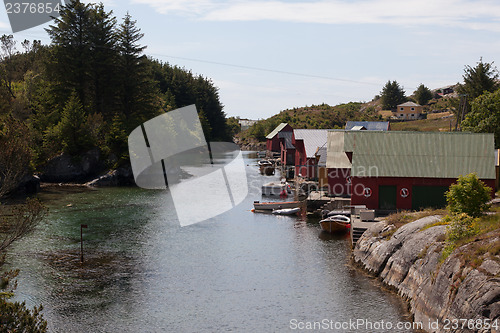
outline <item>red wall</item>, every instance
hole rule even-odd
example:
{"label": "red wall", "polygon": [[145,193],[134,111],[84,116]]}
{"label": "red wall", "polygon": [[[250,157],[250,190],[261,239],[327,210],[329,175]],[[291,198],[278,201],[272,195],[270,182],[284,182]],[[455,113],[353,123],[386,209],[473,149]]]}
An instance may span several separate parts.
{"label": "red wall", "polygon": [[304,161],[301,160],[299,163],[296,159],[296,172],[297,176],[300,173],[304,178],[311,179],[315,179],[318,177],[317,172],[316,159],[314,158],[309,158]]}
{"label": "red wall", "polygon": [[[378,191],[379,185],[397,185],[397,202],[396,200],[397,209],[412,210],[412,186],[447,186],[447,187],[456,182],[456,179],[423,178],[397,178],[383,177],[373,178],[352,177],[352,184],[351,205],[366,205],[367,208],[372,209],[378,209],[379,202]],[[495,184],[495,180],[481,180],[487,185],[493,188]],[[409,190],[408,196],[405,198],[400,195],[401,191],[404,187]],[[371,188],[371,195],[367,197],[364,194],[364,188]],[[492,192],[492,199],[494,196],[494,192]],[[329,186],[330,184],[330,176],[329,178]]]}
{"label": "red wall", "polygon": [[277,135],[272,139],[267,139],[266,142],[266,148],[268,151],[279,152],[280,152],[280,141],[278,137],[278,135]]}
{"label": "red wall", "polygon": [[328,176],[328,189],[329,195],[336,196],[350,196],[351,192],[351,185],[348,179],[350,178],[350,174],[351,168],[327,168]]}

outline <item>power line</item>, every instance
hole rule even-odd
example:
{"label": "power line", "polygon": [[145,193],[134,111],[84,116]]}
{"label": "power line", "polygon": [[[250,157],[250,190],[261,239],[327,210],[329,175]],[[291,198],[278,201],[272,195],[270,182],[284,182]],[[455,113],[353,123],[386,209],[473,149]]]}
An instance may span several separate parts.
{"label": "power line", "polygon": [[160,54],[149,53],[150,55],[158,57],[164,57],[183,60],[212,64],[229,67],[245,69],[274,73],[281,74],[298,76],[312,78],[316,78],[336,81],[345,82],[377,86],[381,86],[382,84],[363,81],[359,81],[340,78],[336,78],[324,76],[309,74],[278,70],[276,70],[265,68],[250,66],[226,63],[207,60],[198,59],[183,57]]}

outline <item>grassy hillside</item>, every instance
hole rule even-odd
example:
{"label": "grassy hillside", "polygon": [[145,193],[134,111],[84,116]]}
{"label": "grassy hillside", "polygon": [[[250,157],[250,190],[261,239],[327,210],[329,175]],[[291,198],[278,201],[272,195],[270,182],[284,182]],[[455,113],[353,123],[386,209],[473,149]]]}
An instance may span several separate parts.
{"label": "grassy hillside", "polygon": [[455,130],[456,121],[455,116],[447,112],[443,113],[433,114],[428,114],[428,119],[412,121],[400,122],[391,122],[391,130],[398,131],[450,131],[450,127],[451,125],[451,130]]}
{"label": "grassy hillside", "polygon": [[[290,124],[293,128],[300,129],[339,129],[344,128],[347,121],[384,121],[391,120],[392,112],[387,110],[382,109],[380,99],[375,99],[367,103],[353,102],[332,106],[325,104],[308,106],[283,110],[277,114],[267,119],[260,121],[248,130],[238,134],[238,142],[247,143],[258,141],[264,141],[266,135],[270,133],[276,126],[283,122]],[[443,110],[447,111],[451,110],[457,106],[458,102],[452,98],[441,98],[431,100],[428,105],[424,105],[424,111],[428,112],[428,119],[423,120],[400,122],[391,122],[391,129],[399,131],[448,131],[455,128],[456,119],[451,112],[430,113],[435,110]]]}
{"label": "grassy hillside", "polygon": [[245,132],[240,133],[239,138],[244,142],[250,142],[252,138],[260,140],[264,140],[266,135],[270,133],[276,126],[283,122],[290,124],[293,128],[300,129],[337,129],[344,128],[346,122],[350,120],[382,120],[382,116],[380,116],[374,107],[358,102],[350,102],[350,103],[331,106],[327,104],[315,105],[284,110],[277,114],[267,119],[260,121]]}

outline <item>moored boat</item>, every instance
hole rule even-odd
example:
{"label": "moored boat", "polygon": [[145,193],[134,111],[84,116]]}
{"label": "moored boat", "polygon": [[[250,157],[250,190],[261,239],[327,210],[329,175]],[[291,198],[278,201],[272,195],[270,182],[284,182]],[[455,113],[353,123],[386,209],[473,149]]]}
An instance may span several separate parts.
{"label": "moored boat", "polygon": [[265,160],[263,160],[258,162],[259,168],[261,174],[269,175],[273,175],[275,172],[275,167],[273,163],[269,161]]}
{"label": "moored boat", "polygon": [[254,209],[257,210],[271,210],[282,209],[295,208],[299,207],[301,203],[300,201],[282,202],[264,202],[254,201]]}
{"label": "moored boat", "polygon": [[349,230],[350,228],[350,218],[344,215],[334,215],[320,221],[321,230],[332,233],[339,232],[345,232]]}
{"label": "moored boat", "polygon": [[299,212],[300,212],[301,208],[297,207],[295,208],[290,208],[280,209],[276,209],[272,210],[272,214],[281,215],[290,215],[295,214]]}
{"label": "moored boat", "polygon": [[267,196],[287,196],[292,194],[293,193],[291,187],[288,183],[282,181],[281,183],[273,182],[272,182],[262,185],[262,195]]}

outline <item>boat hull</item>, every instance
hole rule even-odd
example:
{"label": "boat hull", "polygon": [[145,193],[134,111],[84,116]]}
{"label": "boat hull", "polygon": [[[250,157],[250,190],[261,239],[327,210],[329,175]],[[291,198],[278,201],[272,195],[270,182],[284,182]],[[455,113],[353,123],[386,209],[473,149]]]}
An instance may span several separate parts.
{"label": "boat hull", "polygon": [[297,207],[295,208],[277,209],[273,210],[272,213],[276,215],[290,215],[297,214],[301,209]]}
{"label": "boat hull", "polygon": [[337,221],[321,221],[320,224],[322,230],[331,233],[336,233],[345,232],[349,231],[350,227],[350,223]]}
{"label": "boat hull", "polygon": [[292,194],[292,192],[287,184],[271,183],[267,183],[269,184],[262,185],[262,195],[265,196],[278,196],[282,195],[283,190],[287,190],[286,191],[287,196]]}
{"label": "boat hull", "polygon": [[258,202],[254,202],[254,209],[257,210],[273,210],[282,209],[295,208],[299,207],[301,203],[299,201],[285,202],[263,202],[263,203],[256,201]]}

